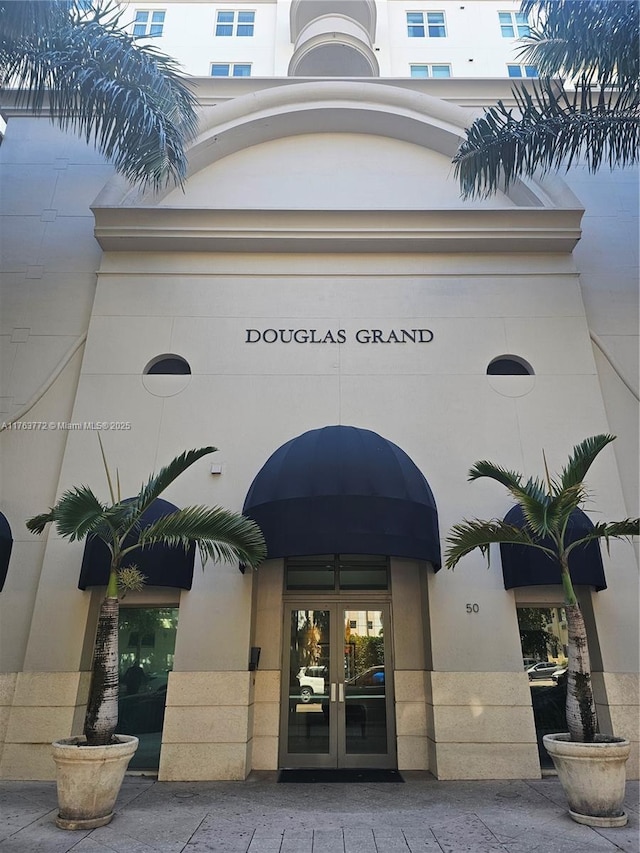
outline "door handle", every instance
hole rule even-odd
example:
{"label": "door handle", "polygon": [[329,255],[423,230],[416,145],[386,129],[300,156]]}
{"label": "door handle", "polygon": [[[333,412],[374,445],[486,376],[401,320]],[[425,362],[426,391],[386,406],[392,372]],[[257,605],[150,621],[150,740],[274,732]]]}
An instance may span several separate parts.
{"label": "door handle", "polygon": [[335,703],[336,699],[336,685],[335,683],[331,683],[330,688],[330,701]]}
{"label": "door handle", "polygon": [[344,683],[340,682],[338,686],[338,701],[340,702],[344,702]]}

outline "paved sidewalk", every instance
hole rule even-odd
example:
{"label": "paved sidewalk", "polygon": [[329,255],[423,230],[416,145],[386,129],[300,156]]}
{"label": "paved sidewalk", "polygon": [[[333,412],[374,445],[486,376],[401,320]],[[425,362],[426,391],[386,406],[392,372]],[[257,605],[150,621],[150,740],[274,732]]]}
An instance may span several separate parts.
{"label": "paved sidewalk", "polygon": [[424,773],[405,773],[406,784],[278,784],[274,773],[253,773],[246,782],[161,783],[145,777],[126,777],[111,825],[86,832],[70,832],[55,828],[56,800],[55,783],[0,782],[0,853],[183,853],[412,853],[595,853],[599,851],[639,852],[638,783],[627,783],[628,827],[616,829],[595,829],[577,824],[569,818],[558,779],[551,777],[533,781],[441,782]]}

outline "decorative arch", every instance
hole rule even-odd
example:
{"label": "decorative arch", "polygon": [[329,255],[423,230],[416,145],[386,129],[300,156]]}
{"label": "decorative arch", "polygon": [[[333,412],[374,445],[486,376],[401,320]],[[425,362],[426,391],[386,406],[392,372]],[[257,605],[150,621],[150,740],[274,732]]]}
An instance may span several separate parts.
{"label": "decorative arch", "polygon": [[374,53],[368,45],[348,33],[319,34],[308,40],[294,54],[288,67],[288,76],[309,77],[317,76],[354,77],[379,77],[379,66]]}
{"label": "decorative arch", "polygon": [[[253,92],[216,105],[204,112],[199,134],[188,149],[189,176],[236,152],[264,142],[295,135],[325,132],[363,133],[401,140],[441,153],[450,159],[455,155],[470,115],[460,107],[421,92],[371,81],[321,80],[289,83]],[[552,180],[522,180],[514,182],[508,193],[509,199],[519,206],[581,210],[580,203],[570,190],[554,176]],[[174,190],[170,187],[159,193],[143,192],[127,183],[121,176],[113,176],[96,200],[95,207],[156,207]]]}
{"label": "decorative arch", "polygon": [[322,15],[333,14],[347,15],[362,26],[367,32],[371,42],[375,42],[376,24],[376,8],[374,0],[351,0],[347,4],[342,0],[292,0],[290,11],[290,19],[291,41],[295,43],[302,30],[311,22]]}

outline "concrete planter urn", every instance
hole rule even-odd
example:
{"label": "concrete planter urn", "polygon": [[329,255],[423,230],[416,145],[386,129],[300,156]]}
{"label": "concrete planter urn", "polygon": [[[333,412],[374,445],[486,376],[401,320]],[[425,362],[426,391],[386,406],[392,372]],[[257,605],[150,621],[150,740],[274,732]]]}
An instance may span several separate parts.
{"label": "concrete planter urn", "polygon": [[113,816],[113,809],[128,765],[138,746],[138,738],[126,735],[116,735],[117,743],[101,746],[87,746],[85,737],[63,739],[53,743],[53,757],[57,770],[57,784],[59,812],[55,822],[59,828],[71,830],[95,828],[109,823]]}
{"label": "concrete planter urn", "polygon": [[622,738],[596,735],[596,743],[572,742],[568,733],[544,735],[543,739],[544,745],[552,759],[569,804],[569,813],[572,819],[579,823],[597,827],[620,827],[627,825],[628,817],[623,808],[626,776],[625,764],[630,754],[630,742]]}

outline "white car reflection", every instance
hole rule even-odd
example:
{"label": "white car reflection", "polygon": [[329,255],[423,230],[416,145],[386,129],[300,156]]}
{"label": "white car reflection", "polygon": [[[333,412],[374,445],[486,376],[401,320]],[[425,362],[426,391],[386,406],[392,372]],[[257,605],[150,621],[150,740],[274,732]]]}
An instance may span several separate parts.
{"label": "white car reflection", "polygon": [[300,687],[300,695],[301,701],[306,703],[310,702],[314,695],[323,695],[325,692],[325,682],[327,674],[327,666],[309,666],[307,667],[301,667],[296,677]]}

